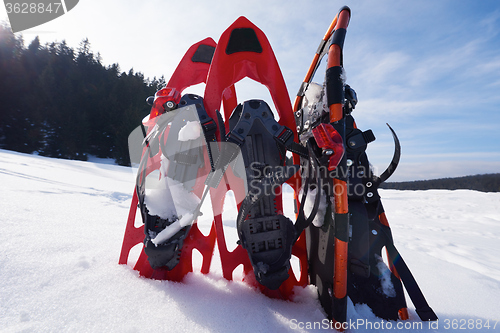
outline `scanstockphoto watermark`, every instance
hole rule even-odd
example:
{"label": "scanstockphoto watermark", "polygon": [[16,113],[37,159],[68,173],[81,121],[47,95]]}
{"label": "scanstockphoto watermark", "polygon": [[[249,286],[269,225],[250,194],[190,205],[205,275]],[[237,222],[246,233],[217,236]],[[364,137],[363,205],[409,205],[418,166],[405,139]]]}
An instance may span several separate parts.
{"label": "scanstockphoto watermark", "polygon": [[498,320],[480,319],[482,318],[470,319],[446,319],[439,321],[431,321],[427,322],[415,321],[386,321],[382,320],[376,321],[372,321],[360,318],[355,320],[349,319],[349,322],[335,322],[331,320],[325,319],[321,321],[309,322],[302,322],[295,319],[290,320],[290,328],[294,330],[352,330],[352,331],[364,329],[365,330],[390,330],[419,331],[425,329],[434,330],[462,330],[466,331],[475,330],[494,330],[500,326]]}
{"label": "scanstockphoto watermark", "polygon": [[380,320],[381,321],[372,321],[362,318],[355,320],[350,319],[346,322],[336,322],[332,320],[325,319],[321,321],[311,322],[301,322],[295,319],[291,319],[289,327],[294,330],[359,330],[361,329],[370,330],[421,330],[425,327],[423,322],[416,322],[402,321],[396,322]]}
{"label": "scanstockphoto watermark", "polygon": [[11,27],[12,31],[15,33],[38,26],[53,20],[65,14],[72,9],[78,4],[79,0],[4,0],[4,3]]}

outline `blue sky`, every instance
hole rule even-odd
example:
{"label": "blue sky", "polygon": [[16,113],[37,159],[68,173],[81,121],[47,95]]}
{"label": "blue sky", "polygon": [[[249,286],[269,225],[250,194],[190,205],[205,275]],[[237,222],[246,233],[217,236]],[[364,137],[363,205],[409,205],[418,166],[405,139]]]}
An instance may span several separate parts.
{"label": "blue sky", "polygon": [[[495,0],[421,0],[417,1],[369,0],[318,1],[302,0],[256,1],[228,0],[218,1],[188,0],[178,1],[164,0],[144,1],[122,0],[81,0],[75,8],[60,18],[21,33],[28,44],[37,34],[43,42],[66,40],[71,47],[77,48],[82,39],[89,38],[94,52],[100,52],[104,64],[119,63],[123,71],[133,68],[149,77],[164,75],[168,79],[186,49],[194,43],[207,37],[217,38],[240,15],[246,16],[267,34],[281,67],[292,101],[321,39],[334,16],[343,5],[348,5],[353,11],[344,47],[344,64],[348,82],[358,93],[359,103],[354,114],[360,129],[373,129],[377,139],[368,149],[369,158],[380,173],[389,164],[393,150],[392,136],[384,123],[388,123],[397,131],[402,147],[401,165],[391,180],[412,180],[500,172],[500,2]],[[250,82],[237,87],[241,98],[262,98],[271,102],[264,88]],[[4,6],[0,10],[0,20],[7,20],[6,12]],[[322,82],[324,73],[318,70],[315,81]]]}

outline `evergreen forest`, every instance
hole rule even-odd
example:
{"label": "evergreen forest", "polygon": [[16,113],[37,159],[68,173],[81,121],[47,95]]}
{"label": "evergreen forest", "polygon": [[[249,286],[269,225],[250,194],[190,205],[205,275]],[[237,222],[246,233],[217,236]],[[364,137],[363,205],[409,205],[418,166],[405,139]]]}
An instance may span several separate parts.
{"label": "evergreen forest", "polygon": [[128,144],[128,136],[134,128],[140,125],[143,118],[149,113],[150,106],[144,101],[164,85],[164,78],[149,80],[141,73],[130,70],[122,72],[117,63],[107,66],[103,65],[100,56],[92,51],[89,39],[84,39],[76,50],[68,46],[65,41],[41,45],[38,36],[26,46],[22,37],[14,35],[8,25],[0,23],[0,148],[58,158],[85,160],[91,155],[102,158],[113,158],[119,165],[129,165]]}
{"label": "evergreen forest", "polygon": [[462,177],[448,178],[416,181],[400,182],[390,182],[381,184],[381,188],[403,190],[424,190],[435,189],[456,190],[463,189],[480,191],[485,192],[500,192],[500,173],[488,174],[474,175]]}

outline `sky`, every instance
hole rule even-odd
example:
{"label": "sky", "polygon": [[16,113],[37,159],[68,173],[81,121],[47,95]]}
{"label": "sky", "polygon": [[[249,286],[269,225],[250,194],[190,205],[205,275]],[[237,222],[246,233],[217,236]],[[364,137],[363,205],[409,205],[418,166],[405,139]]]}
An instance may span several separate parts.
{"label": "sky", "polygon": [[[360,129],[373,129],[377,140],[369,145],[367,153],[378,174],[382,173],[391,160],[394,146],[387,122],[396,131],[401,142],[402,154],[400,165],[390,181],[428,179],[500,172],[500,2],[495,0],[431,0],[408,1],[386,0],[331,0],[325,1],[297,0],[224,0],[220,1],[188,0],[179,1],[163,0],[134,1],[130,0],[80,0],[76,7],[64,15],[50,22],[21,32],[26,45],[37,36],[45,43],[64,40],[75,50],[83,39],[88,38],[93,52],[100,53],[104,65],[119,64],[122,71],[133,69],[149,78],[164,76],[168,80],[185,51],[193,44],[209,36],[216,41],[225,29],[240,16],[245,16],[266,33],[275,53],[293,101],[321,39],[338,10],[345,5],[351,8],[352,14],[344,46],[344,65],[348,84],[356,90],[359,102],[353,114]],[[265,88],[248,80],[236,86],[240,99],[260,98],[272,103]],[[324,73],[320,68],[314,78],[315,82],[323,83]],[[0,7],[0,20],[7,20],[5,7]],[[192,92],[203,94],[203,87],[195,87]]]}

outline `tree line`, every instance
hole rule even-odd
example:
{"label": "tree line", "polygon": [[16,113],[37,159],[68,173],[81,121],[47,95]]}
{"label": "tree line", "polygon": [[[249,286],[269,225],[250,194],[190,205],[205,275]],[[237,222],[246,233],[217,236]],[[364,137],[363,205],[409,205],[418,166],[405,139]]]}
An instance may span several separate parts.
{"label": "tree line", "polygon": [[32,40],[26,48],[22,37],[15,36],[7,24],[0,24],[0,148],[58,158],[85,160],[91,155],[103,158],[113,158],[119,165],[129,165],[128,144],[127,138],[130,133],[149,112],[150,108],[145,101],[146,97],[151,96],[165,84],[164,78],[145,79],[142,73],[133,71],[121,72],[118,63],[107,66],[103,65],[99,54],[92,51],[88,39],[83,40],[76,50],[68,46],[65,41],[49,43],[41,45],[38,37]]}
{"label": "tree line", "polygon": [[390,182],[381,184],[381,188],[389,189],[408,190],[418,190],[441,189],[451,190],[466,189],[487,192],[500,192],[500,173],[488,174],[451,178],[444,178],[440,179],[416,181],[402,182]]}

